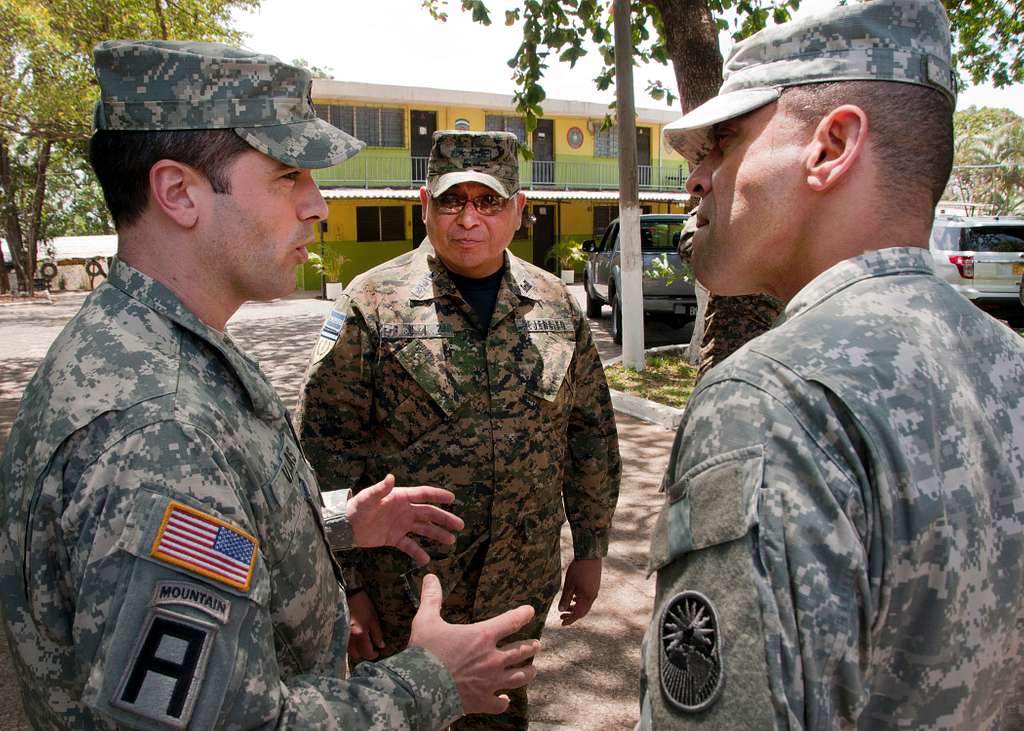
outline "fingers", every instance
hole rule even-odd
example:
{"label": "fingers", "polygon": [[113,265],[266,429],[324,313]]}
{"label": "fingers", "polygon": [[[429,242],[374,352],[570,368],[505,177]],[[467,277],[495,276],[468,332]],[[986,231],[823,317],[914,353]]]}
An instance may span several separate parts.
{"label": "fingers", "polygon": [[575,591],[575,584],[571,577],[567,573],[558,605],[559,612],[565,612],[569,611]]}
{"label": "fingers", "polygon": [[[540,650],[541,644],[539,640],[526,640],[503,646],[499,650],[502,666],[507,669],[510,677],[519,674],[526,678],[522,685],[528,683],[536,673],[532,660]],[[502,688],[511,688],[520,687],[520,685],[503,685]],[[524,675],[521,671],[527,671]],[[529,662],[531,664],[523,665]]]}
{"label": "fingers", "polygon": [[426,574],[423,579],[421,584],[420,607],[417,614],[428,613],[439,617],[443,599],[442,588],[439,580],[435,574]]}
{"label": "fingers", "polygon": [[432,523],[418,522],[411,528],[412,532],[424,537],[445,545],[450,545],[454,543],[456,539],[454,534],[443,529]]}
{"label": "fingers", "polygon": [[348,655],[355,661],[366,660],[372,660],[376,658],[378,654],[371,641],[370,637],[362,627],[353,626],[348,649]]}
{"label": "fingers", "polygon": [[480,623],[494,638],[499,639],[514,633],[530,622],[534,615],[534,609],[528,605],[522,605],[514,609],[509,610],[495,617]]}
{"label": "fingers", "polygon": [[481,709],[473,711],[475,713],[497,714],[505,712],[510,704],[510,698],[506,695],[497,695],[482,701],[479,705]]}
{"label": "fingers", "polygon": [[455,499],[455,495],[450,491],[445,489],[428,486],[401,487],[400,489],[408,498],[410,502],[417,503],[425,503],[448,504],[453,503]]}
{"label": "fingers", "polygon": [[464,521],[454,514],[433,505],[421,504],[413,505],[415,512],[415,517],[417,521],[432,523],[446,529],[454,531],[461,531],[464,527]]}
{"label": "fingers", "polygon": [[369,622],[367,627],[371,644],[378,649],[383,649],[385,646],[382,630],[378,619],[375,612]]}
{"label": "fingers", "polygon": [[422,549],[416,541],[412,539],[408,534],[395,541],[394,547],[404,552],[419,565],[426,565],[430,559],[429,555]]}

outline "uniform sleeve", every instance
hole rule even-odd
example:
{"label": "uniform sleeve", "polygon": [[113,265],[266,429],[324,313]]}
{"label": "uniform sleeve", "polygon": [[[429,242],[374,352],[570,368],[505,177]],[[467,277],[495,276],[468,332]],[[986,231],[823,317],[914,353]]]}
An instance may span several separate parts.
{"label": "uniform sleeve", "polygon": [[[354,307],[349,296],[344,293],[329,314],[313,351],[302,388],[297,415],[298,431],[303,450],[315,473],[326,503],[330,504],[332,492],[351,490],[366,483],[365,475],[367,454],[371,446],[366,439],[373,405],[373,368],[377,355],[377,342],[358,308]],[[352,549],[350,525],[335,512],[332,518],[325,514],[332,550]],[[343,568],[346,584],[350,589],[362,586],[362,580],[354,563],[343,553],[337,556]]]}
{"label": "uniform sleeve", "polygon": [[69,589],[74,598],[74,640],[84,686],[82,701],[98,715],[121,727],[222,728],[440,728],[462,714],[458,693],[446,668],[422,649],[407,650],[381,663],[363,663],[348,680],[341,680],[345,635],[336,630],[347,622],[347,611],[332,575],[325,583],[313,582],[335,614],[327,620],[288,602],[290,586],[271,586],[269,564],[288,559],[291,571],[279,571],[279,577],[300,580],[311,547],[291,547],[282,534],[279,546],[261,545],[254,530],[253,505],[242,497],[236,474],[212,438],[191,427],[166,422],[141,429],[110,448],[75,480],[60,523],[67,555]]}
{"label": "uniform sleeve", "polygon": [[687,728],[701,724],[721,729],[853,727],[865,701],[872,615],[865,546],[869,544],[870,492],[845,424],[831,412],[827,394],[814,384],[793,384],[784,399],[743,381],[716,379],[692,397],[677,438],[666,479],[666,499],[653,533],[649,567],[657,572],[655,610],[645,638],[640,728]]}
{"label": "uniform sleeve", "polygon": [[588,322],[573,302],[577,342],[573,378],[574,389],[573,404],[568,426],[568,461],[565,468],[563,499],[572,534],[575,559],[601,558],[607,555],[611,522],[618,496],[621,467],[614,410],[598,352],[593,340]]}
{"label": "uniform sleeve", "polygon": [[366,440],[373,402],[373,368],[377,355],[376,339],[370,331],[362,314],[352,303],[348,295],[343,295],[331,311],[314,348],[301,390],[297,416],[299,436],[307,458],[314,469],[322,491],[327,492],[356,488],[364,482],[365,466],[369,445]]}

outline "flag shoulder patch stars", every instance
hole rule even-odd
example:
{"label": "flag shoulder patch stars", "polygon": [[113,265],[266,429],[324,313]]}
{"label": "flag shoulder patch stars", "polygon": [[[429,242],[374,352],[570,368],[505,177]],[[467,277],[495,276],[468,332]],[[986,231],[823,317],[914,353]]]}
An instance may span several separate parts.
{"label": "flag shoulder patch stars", "polygon": [[166,509],[150,553],[156,559],[188,570],[244,592],[249,590],[259,548],[258,538],[218,518],[179,502],[171,500]]}

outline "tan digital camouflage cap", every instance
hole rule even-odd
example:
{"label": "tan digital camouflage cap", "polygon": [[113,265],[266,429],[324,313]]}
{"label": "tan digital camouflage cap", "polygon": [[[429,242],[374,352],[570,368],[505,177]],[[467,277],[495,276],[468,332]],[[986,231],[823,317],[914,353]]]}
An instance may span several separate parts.
{"label": "tan digital camouflage cap", "polygon": [[481,132],[439,131],[434,133],[427,174],[427,190],[433,196],[439,195],[452,186],[465,182],[477,182],[490,187],[505,198],[511,198],[519,189],[518,140],[512,132]]}
{"label": "tan digital camouflage cap", "polygon": [[355,155],[365,144],[316,117],[311,98],[311,77],[308,70],[280,62],[276,57],[209,42],[112,40],[99,43],[94,49],[94,64],[102,95],[93,116],[96,130],[140,131],[232,129],[254,148],[287,165],[303,168],[320,168],[337,164]]}
{"label": "tan digital camouflage cap", "polygon": [[948,19],[942,4],[936,0],[879,0],[836,7],[824,13],[763,30],[736,44],[725,61],[723,83],[717,96],[663,128],[665,140],[691,162],[700,160],[710,147],[709,133],[711,125],[749,113],[778,99],[783,88],[802,84],[854,80],[903,82],[933,87],[955,103],[955,89],[950,63],[951,43]]}

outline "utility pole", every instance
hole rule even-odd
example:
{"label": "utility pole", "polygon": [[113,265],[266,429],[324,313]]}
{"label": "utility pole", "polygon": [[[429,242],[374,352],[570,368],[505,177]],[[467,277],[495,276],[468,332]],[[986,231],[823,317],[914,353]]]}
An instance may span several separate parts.
{"label": "utility pole", "polygon": [[645,368],[641,246],[640,239],[640,213],[637,178],[637,156],[633,72],[630,0],[613,0],[616,79],[616,102],[618,122],[619,206],[619,237],[622,292],[616,294],[620,298],[621,308],[623,366],[641,371]]}

